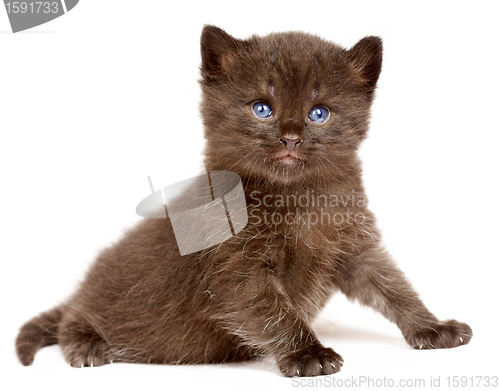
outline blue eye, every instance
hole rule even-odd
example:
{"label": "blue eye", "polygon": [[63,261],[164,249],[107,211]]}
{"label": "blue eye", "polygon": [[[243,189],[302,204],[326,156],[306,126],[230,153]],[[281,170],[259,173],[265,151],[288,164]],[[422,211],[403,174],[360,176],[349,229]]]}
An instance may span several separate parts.
{"label": "blue eye", "polygon": [[310,111],[309,116],[312,121],[321,123],[325,121],[328,117],[329,116],[329,112],[327,108],[323,106],[316,106]]}
{"label": "blue eye", "polygon": [[264,102],[256,102],[253,106],[253,110],[257,117],[262,118],[266,118],[270,116],[272,112],[270,105]]}

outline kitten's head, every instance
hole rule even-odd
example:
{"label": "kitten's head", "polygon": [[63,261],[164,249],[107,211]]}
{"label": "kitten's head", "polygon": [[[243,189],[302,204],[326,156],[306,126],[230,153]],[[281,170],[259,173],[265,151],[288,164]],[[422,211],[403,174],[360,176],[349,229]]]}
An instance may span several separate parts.
{"label": "kitten's head", "polygon": [[382,43],[379,37],[366,37],[348,50],[309,34],[295,32],[270,34],[264,37],[254,36],[247,40],[236,39],[215,26],[205,26],[201,39],[202,64],[201,68],[203,97],[201,107],[207,143],[205,153],[206,165],[209,170],[226,170],[238,173],[242,178],[286,185],[337,180],[359,173],[356,152],[367,131],[370,107],[382,64]]}

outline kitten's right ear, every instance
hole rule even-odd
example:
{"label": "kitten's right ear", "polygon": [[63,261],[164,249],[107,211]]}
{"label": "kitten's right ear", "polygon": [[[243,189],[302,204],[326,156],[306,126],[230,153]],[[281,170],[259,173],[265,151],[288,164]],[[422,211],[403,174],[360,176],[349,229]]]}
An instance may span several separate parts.
{"label": "kitten's right ear", "polygon": [[214,79],[226,73],[230,68],[233,61],[233,56],[241,45],[242,41],[234,38],[223,30],[213,25],[206,25],[203,29],[201,37],[201,50],[202,64],[201,68],[202,76],[206,79]]}
{"label": "kitten's right ear", "polygon": [[369,92],[372,92],[376,85],[381,71],[382,63],[382,42],[381,38],[374,36],[369,36],[362,39],[347,52],[349,61],[350,60],[364,85],[366,86]]}

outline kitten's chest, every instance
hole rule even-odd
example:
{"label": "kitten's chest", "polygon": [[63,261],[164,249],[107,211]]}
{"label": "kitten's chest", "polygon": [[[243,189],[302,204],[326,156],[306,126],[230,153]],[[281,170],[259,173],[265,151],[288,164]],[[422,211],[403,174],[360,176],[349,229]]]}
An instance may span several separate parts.
{"label": "kitten's chest", "polygon": [[254,255],[254,260],[260,262],[268,275],[279,283],[295,308],[302,312],[305,319],[312,319],[324,305],[334,291],[334,279],[341,262],[340,258],[335,246],[330,243],[329,245],[315,235],[314,230],[302,231],[292,234],[288,231],[275,231],[263,236],[257,241],[261,243],[255,247],[259,249]]}
{"label": "kitten's chest", "polygon": [[334,283],[353,257],[362,250],[365,242],[371,240],[369,212],[351,196],[342,202],[329,198],[324,199],[307,193],[291,198],[267,195],[248,203],[249,223],[246,230],[242,256],[252,258],[252,265],[261,264],[265,271],[280,284],[295,307],[301,310],[307,319],[312,319],[326,302],[335,289]]}

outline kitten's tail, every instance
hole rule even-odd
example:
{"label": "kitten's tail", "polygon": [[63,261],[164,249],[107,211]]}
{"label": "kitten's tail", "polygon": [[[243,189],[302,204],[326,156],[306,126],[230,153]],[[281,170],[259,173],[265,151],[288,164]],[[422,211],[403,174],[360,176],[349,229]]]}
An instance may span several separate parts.
{"label": "kitten's tail", "polygon": [[62,317],[62,307],[57,307],[49,311],[45,312],[34,318],[22,326],[16,340],[16,346],[17,354],[22,364],[26,366],[30,365],[33,363],[36,352],[43,347],[50,345],[57,344],[58,340],[57,336],[58,332],[58,327]]}

